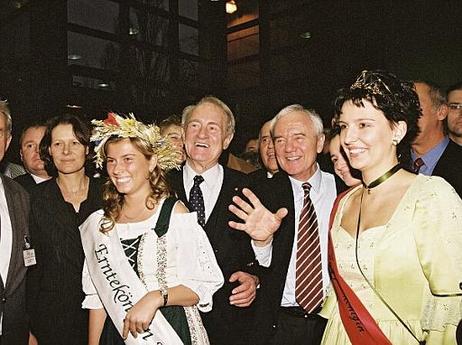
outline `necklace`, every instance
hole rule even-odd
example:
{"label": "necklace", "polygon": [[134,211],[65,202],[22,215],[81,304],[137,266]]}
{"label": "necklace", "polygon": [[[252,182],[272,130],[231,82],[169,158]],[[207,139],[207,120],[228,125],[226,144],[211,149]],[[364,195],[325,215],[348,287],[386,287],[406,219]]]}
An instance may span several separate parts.
{"label": "necklace", "polygon": [[363,186],[367,189],[369,195],[371,193],[371,189],[378,186],[379,185],[384,182],[398,171],[402,168],[401,167],[400,162],[393,167],[381,176],[367,185],[363,182],[362,181]]}

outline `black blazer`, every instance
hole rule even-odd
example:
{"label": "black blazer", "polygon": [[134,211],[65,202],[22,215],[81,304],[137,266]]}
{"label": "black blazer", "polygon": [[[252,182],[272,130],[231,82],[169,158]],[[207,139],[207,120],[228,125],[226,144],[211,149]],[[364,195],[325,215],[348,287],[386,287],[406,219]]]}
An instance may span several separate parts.
{"label": "black blazer", "polygon": [[30,193],[32,189],[36,186],[36,183],[32,176],[28,173],[26,173],[15,178],[13,179],[17,182],[27,191]]}
{"label": "black blazer", "polygon": [[27,344],[28,340],[28,321],[26,309],[26,268],[24,264],[23,255],[25,236],[28,236],[29,196],[20,185],[4,175],[0,174],[4,189],[12,228],[12,249],[6,283],[0,276],[0,315],[3,315],[2,331],[1,340],[3,344]]}
{"label": "black blazer", "polygon": [[79,213],[75,212],[73,206],[65,201],[55,178],[36,185],[31,195],[30,232],[37,256],[37,266],[29,270],[28,281],[28,306],[31,316],[31,326],[33,334],[36,335],[40,344],[54,344],[59,339],[66,339],[66,344],[87,344],[88,312],[80,307],[84,297],[82,286],[82,272],[84,260],[84,255],[78,227],[91,213],[102,207],[101,186],[99,180],[90,178],[90,183],[87,199],[81,203]]}
{"label": "black blazer", "polygon": [[452,185],[461,198],[462,196],[462,147],[458,145],[450,139],[447,147],[438,161],[433,171],[432,175],[437,176],[443,177],[446,181]]}
{"label": "black blazer", "polygon": [[272,179],[268,179],[265,183],[252,184],[251,188],[260,200],[271,212],[275,212],[280,208],[284,207],[288,209],[288,215],[283,219],[280,227],[274,236],[273,241],[272,259],[270,267],[262,274],[259,295],[256,306],[255,328],[257,331],[253,344],[269,344],[276,332],[278,326],[277,322],[284,288],[291,255],[294,240],[295,226],[295,207],[293,197],[292,187],[288,175],[282,171],[275,174]]}
{"label": "black blazer", "polygon": [[[252,320],[252,308],[240,308],[229,305],[229,299],[232,290],[237,284],[232,284],[228,282],[230,275],[237,271],[244,271],[255,274],[256,260],[250,243],[250,239],[244,232],[236,231],[228,226],[228,221],[232,218],[228,208],[232,201],[232,197],[238,194],[242,188],[248,186],[248,179],[247,175],[223,166],[224,172],[223,184],[217,201],[205,225],[204,229],[213,248],[219,265],[223,273],[225,282],[223,287],[213,295],[213,311],[201,315],[211,343],[221,345],[246,343],[251,332],[250,327]],[[183,182],[183,170],[170,172],[169,177],[170,186],[184,204],[189,207]]]}

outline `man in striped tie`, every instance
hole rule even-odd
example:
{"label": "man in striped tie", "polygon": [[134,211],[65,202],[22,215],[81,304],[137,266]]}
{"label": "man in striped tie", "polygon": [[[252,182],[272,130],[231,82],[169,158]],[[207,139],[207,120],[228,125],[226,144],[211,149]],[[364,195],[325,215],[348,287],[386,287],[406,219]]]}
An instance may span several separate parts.
{"label": "man in striped tie", "polygon": [[238,207],[232,205],[229,209],[245,223],[230,222],[233,228],[247,232],[252,238],[252,246],[261,265],[268,267],[268,272],[261,279],[260,297],[257,301],[256,334],[255,344],[289,345],[294,344],[319,344],[327,321],[319,315],[329,281],[327,267],[327,249],[328,219],[336,194],[335,181],[332,175],[321,171],[316,161],[317,154],[322,151],[324,140],[322,120],[314,111],[306,109],[299,105],[290,105],[281,110],[272,120],[271,129],[277,160],[281,170],[264,185],[260,184],[252,187],[253,193],[249,190],[244,190],[245,196],[249,199],[250,204],[235,196],[233,200]]}

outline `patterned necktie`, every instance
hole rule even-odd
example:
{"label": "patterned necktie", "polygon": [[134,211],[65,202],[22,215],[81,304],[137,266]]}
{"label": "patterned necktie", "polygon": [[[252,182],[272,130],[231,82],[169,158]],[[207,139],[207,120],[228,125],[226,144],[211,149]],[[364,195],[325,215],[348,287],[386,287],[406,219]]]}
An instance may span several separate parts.
{"label": "patterned necktie", "polygon": [[323,299],[321,252],[318,223],[314,206],[309,196],[311,185],[308,183],[303,183],[304,195],[304,200],[303,207],[300,214],[296,258],[296,274],[295,295],[297,303],[308,313],[312,313],[321,303]]}
{"label": "patterned necktie", "polygon": [[425,164],[421,157],[418,157],[413,163],[413,170],[417,175],[419,172],[421,167]]}
{"label": "patterned necktie", "polygon": [[205,209],[202,191],[201,192],[200,185],[204,180],[203,176],[197,175],[194,178],[194,182],[193,186],[190,191],[189,202],[191,206],[192,210],[197,212],[198,223],[203,227],[205,226]]}

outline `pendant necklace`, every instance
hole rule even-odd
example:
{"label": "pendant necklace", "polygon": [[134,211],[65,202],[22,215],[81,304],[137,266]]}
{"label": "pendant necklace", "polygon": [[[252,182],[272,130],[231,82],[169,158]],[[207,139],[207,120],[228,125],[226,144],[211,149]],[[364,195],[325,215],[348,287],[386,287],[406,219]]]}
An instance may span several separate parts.
{"label": "pendant necklace", "polygon": [[379,185],[384,182],[398,171],[402,168],[401,167],[400,162],[393,167],[381,176],[369,184],[368,185],[363,182],[362,181],[363,186],[367,189],[369,195],[371,193],[371,189],[378,186]]}

